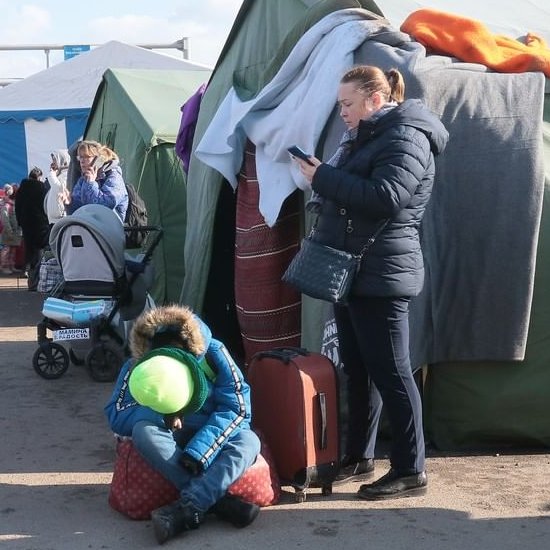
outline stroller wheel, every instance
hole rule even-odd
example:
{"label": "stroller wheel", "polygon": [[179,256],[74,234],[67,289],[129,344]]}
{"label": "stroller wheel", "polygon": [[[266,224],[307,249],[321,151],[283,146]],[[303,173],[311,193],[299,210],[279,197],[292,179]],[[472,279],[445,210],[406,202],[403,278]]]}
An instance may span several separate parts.
{"label": "stroller wheel", "polygon": [[118,346],[111,342],[106,341],[102,341],[94,345],[86,357],[86,366],[92,379],[98,382],[111,382],[116,380],[124,359],[123,352]]}
{"label": "stroller wheel", "polygon": [[67,370],[69,366],[69,356],[66,350],[62,345],[55,343],[49,343],[38,348],[33,355],[33,366],[36,372],[45,379],[56,379],[61,377]]}

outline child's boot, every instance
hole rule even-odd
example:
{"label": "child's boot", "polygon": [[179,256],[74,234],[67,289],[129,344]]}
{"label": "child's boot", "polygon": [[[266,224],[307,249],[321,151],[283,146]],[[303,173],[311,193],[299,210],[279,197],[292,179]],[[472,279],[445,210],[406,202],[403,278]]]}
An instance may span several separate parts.
{"label": "child's boot", "polygon": [[260,507],[255,504],[247,502],[231,494],[226,494],[212,507],[212,511],[221,519],[230,522],[236,527],[243,528],[251,524],[256,518],[260,511]]}
{"label": "child's boot", "polygon": [[161,544],[185,531],[198,528],[203,520],[203,514],[195,509],[189,504],[178,501],[154,510],[151,514],[153,525],[154,533],[158,543]]}

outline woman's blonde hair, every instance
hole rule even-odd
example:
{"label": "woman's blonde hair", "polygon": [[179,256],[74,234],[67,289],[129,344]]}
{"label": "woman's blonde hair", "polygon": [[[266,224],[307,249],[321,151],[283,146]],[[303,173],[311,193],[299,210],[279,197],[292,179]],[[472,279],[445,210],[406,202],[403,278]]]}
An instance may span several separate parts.
{"label": "woman's blonde hair", "polygon": [[107,161],[114,160],[118,160],[118,156],[113,150],[106,146],[96,141],[90,140],[86,140],[81,142],[78,146],[77,151],[77,155],[86,154],[84,155],[96,156],[100,155]]}
{"label": "woman's blonde hair", "polygon": [[340,81],[342,84],[351,83],[356,84],[357,90],[367,96],[377,92],[381,93],[388,101],[394,101],[401,104],[404,100],[405,90],[405,83],[402,75],[397,69],[393,68],[386,71],[374,66],[364,65],[354,67],[346,72]]}

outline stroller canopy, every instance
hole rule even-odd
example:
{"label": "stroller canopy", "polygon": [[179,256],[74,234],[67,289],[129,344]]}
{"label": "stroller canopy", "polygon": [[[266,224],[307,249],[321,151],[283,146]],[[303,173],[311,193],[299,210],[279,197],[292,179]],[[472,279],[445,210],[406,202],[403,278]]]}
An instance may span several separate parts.
{"label": "stroller canopy", "polygon": [[[54,224],[52,228],[49,241],[52,250],[62,268],[66,280],[115,280],[123,276],[125,272],[125,256],[124,252],[125,236],[123,224],[113,210],[102,205],[90,204],[79,208],[71,215],[63,218]],[[87,238],[81,244],[81,253],[77,254],[73,253],[76,238],[79,229],[84,229]]]}

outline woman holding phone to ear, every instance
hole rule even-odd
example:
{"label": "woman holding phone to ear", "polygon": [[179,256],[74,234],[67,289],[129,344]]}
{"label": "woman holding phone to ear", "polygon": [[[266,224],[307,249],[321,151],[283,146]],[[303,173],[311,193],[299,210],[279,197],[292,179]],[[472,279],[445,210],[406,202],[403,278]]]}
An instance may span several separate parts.
{"label": "woman holding phone to ear", "polygon": [[386,408],[393,435],[389,472],[373,483],[360,486],[357,495],[362,499],[375,500],[424,494],[427,486],[421,400],[412,372],[409,351],[409,301],[423,289],[424,267],[418,230],[431,194],[435,171],[435,157],[444,151],[449,135],[439,118],[418,99],[404,99],[405,85],[401,73],[395,69],[384,71],[377,67],[364,65],[352,68],[340,80],[338,99],[340,114],[347,127],[336,153],[325,164],[310,156],[310,163],[297,159],[302,173],[316,195],[316,210],[319,214],[314,239],[326,245],[357,254],[385,221],[390,220],[363,258],[347,304],[334,306],[341,356],[348,379],[347,394],[349,413],[345,455],[337,481],[358,481],[374,475],[374,443],[382,402]]}
{"label": "woman holding phone to ear", "polygon": [[68,212],[72,213],[85,204],[100,204],[113,209],[123,222],[128,205],[128,195],[117,155],[113,150],[95,141],[83,141],[78,145],[77,157],[80,164],[81,174],[71,193],[71,201]]}

